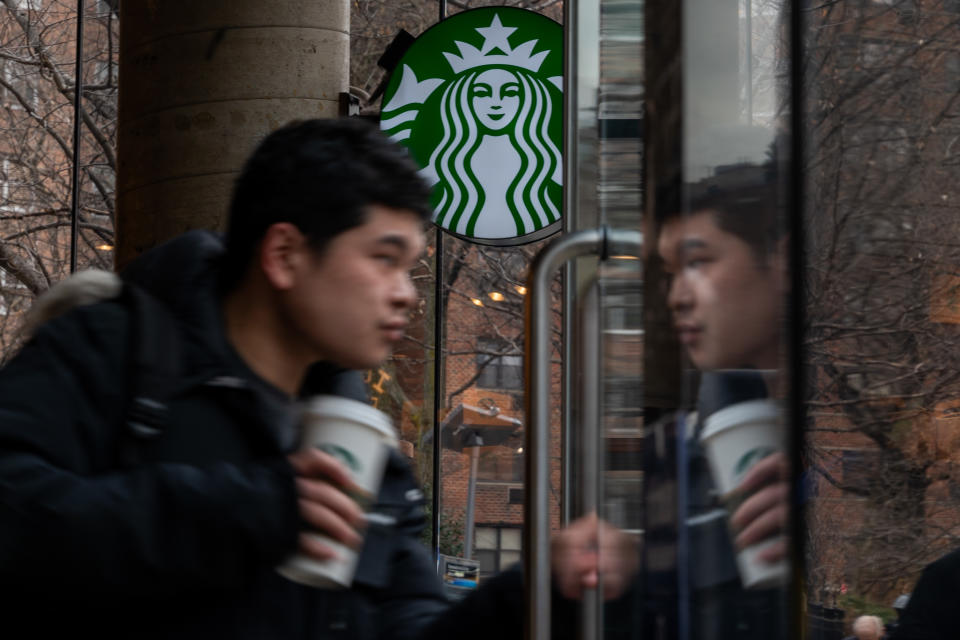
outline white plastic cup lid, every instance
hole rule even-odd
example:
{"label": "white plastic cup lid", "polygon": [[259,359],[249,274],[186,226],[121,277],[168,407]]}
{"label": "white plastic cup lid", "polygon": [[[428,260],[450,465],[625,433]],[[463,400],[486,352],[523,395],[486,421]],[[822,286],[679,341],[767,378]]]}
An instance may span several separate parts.
{"label": "white plastic cup lid", "polygon": [[781,411],[777,403],[768,399],[759,399],[733,404],[712,414],[706,419],[703,431],[700,436],[701,441],[705,441],[726,430],[748,423],[763,422],[777,424],[781,418]]}
{"label": "white plastic cup lid", "polygon": [[380,432],[384,438],[392,442],[397,440],[396,431],[389,416],[383,412],[365,403],[345,397],[328,395],[321,395],[308,399],[305,408],[305,413],[317,416],[344,419],[368,426]]}

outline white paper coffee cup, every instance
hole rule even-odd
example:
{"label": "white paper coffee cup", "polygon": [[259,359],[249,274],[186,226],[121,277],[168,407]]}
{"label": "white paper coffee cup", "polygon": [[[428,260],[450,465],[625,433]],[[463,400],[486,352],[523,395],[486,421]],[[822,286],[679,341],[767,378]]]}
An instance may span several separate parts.
{"label": "white paper coffee cup", "polygon": [[[748,401],[731,405],[715,412],[706,419],[700,439],[704,446],[714,484],[723,495],[727,495],[739,486],[747,472],[759,461],[769,455],[784,448],[785,430],[780,408],[774,401],[765,399]],[[737,553],[737,564],[744,588],[762,588],[785,583],[789,570],[786,560],[770,563],[761,560],[756,556],[766,548],[777,543],[777,537],[752,545]],[[728,510],[732,514],[736,506],[728,504]]]}
{"label": "white paper coffee cup", "polygon": [[[317,396],[306,402],[302,419],[301,447],[317,447],[337,458],[349,471],[356,485],[368,494],[370,501],[374,499],[381,484],[389,449],[397,446],[397,437],[391,419],[384,413],[365,403],[337,396]],[[336,551],[337,557],[321,561],[299,554],[293,555],[277,568],[279,573],[291,580],[312,586],[330,588],[348,588],[352,582],[358,559],[358,552],[320,533],[308,533]]]}

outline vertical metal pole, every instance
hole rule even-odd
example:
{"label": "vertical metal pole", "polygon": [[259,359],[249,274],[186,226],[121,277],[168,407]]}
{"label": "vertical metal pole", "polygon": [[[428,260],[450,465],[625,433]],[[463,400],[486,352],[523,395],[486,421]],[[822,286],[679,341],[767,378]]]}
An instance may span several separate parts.
{"label": "vertical metal pole", "polygon": [[747,86],[746,87],[747,111],[747,125],[753,125],[753,102],[752,55],[752,0],[745,0],[745,26],[746,36],[745,45]]}
{"label": "vertical metal pole", "polygon": [[[561,526],[567,526],[574,518],[574,502],[579,499],[575,485],[577,474],[572,452],[578,441],[573,426],[579,418],[580,407],[571,400],[575,391],[574,374],[578,355],[572,340],[575,319],[572,311],[576,305],[577,274],[574,263],[564,265],[562,283],[563,301],[561,355],[564,364],[562,373],[560,462],[561,466]],[[562,232],[567,233],[578,229],[578,191],[577,184],[578,170],[577,153],[579,138],[577,99],[578,81],[576,64],[577,60],[577,16],[578,2],[563,2],[564,43],[563,140],[563,199]]]}
{"label": "vertical metal pole", "polygon": [[468,482],[468,491],[466,508],[465,527],[464,545],[463,556],[468,559],[471,559],[474,545],[474,525],[475,521],[474,516],[476,489],[479,457],[481,441],[470,447],[471,451],[470,453],[471,457]]}
{"label": "vertical metal pole", "polygon": [[[440,523],[440,473],[442,458],[440,419],[442,391],[442,352],[444,320],[443,287],[443,259],[444,247],[442,230],[437,226],[435,237],[435,259],[434,372],[433,451],[432,500],[431,544],[434,558],[439,571]],[[446,18],[446,0],[439,0],[439,22]]]}
{"label": "vertical metal pole", "polygon": [[525,640],[549,640],[551,605],[550,560],[550,488],[551,360],[551,285],[555,272],[570,259],[593,254],[605,258],[609,255],[641,255],[642,235],[635,231],[600,228],[578,231],[562,236],[539,253],[531,265],[526,303],[525,378],[527,389],[525,439],[527,488],[525,506],[523,558],[525,574]]}
{"label": "vertical metal pole", "polygon": [[[590,285],[583,302],[579,340],[582,371],[580,408],[582,408],[579,440],[580,452],[577,458],[580,466],[582,515],[594,512],[601,518],[602,474],[600,439],[602,383],[602,330],[600,300],[600,282],[598,278]],[[593,589],[583,595],[580,636],[581,640],[601,638],[601,589]]]}
{"label": "vertical metal pole", "polygon": [[581,422],[579,426],[582,436],[580,443],[581,451],[577,457],[581,468],[582,513],[577,517],[598,510],[600,499],[600,449],[599,445],[601,412],[601,351],[602,347],[600,313],[600,285],[597,279],[588,289],[583,304],[580,342],[583,373],[581,384]]}
{"label": "vertical metal pole", "polygon": [[80,159],[81,105],[83,85],[82,67],[83,63],[84,11],[84,0],[77,0],[77,15],[75,73],[75,89],[73,123],[73,142],[71,186],[71,229],[70,268],[71,274],[77,270],[77,255],[79,236],[79,205]]}
{"label": "vertical metal pole", "polygon": [[[603,211],[597,204],[597,188],[599,171],[598,104],[600,73],[600,0],[580,0],[576,2],[565,2],[563,7],[564,33],[564,70],[563,119],[564,123],[563,232],[568,233],[599,226]],[[572,511],[579,500],[575,448],[580,440],[576,430],[580,413],[578,389],[572,380],[582,368],[574,342],[582,304],[580,293],[596,274],[596,265],[589,261],[572,261],[563,267],[562,336],[561,360],[564,364],[562,369],[561,418],[561,521],[564,525],[573,519]]]}
{"label": "vertical metal pole", "polygon": [[675,442],[676,446],[675,461],[677,471],[677,485],[676,494],[678,518],[677,565],[680,569],[677,575],[679,597],[678,598],[678,640],[688,640],[690,636],[690,585],[688,568],[690,563],[689,532],[687,523],[689,491],[689,457],[687,451],[687,435],[688,425],[685,417],[679,416],[676,425]]}
{"label": "vertical metal pole", "polygon": [[[805,92],[803,66],[804,56],[804,6],[799,2],[791,2],[789,6],[790,16],[790,124],[791,128],[790,181],[787,198],[790,235],[791,298],[788,313],[790,334],[788,351],[789,359],[789,403],[790,407],[792,487],[799,487],[802,470],[806,420],[806,378],[804,332],[805,321],[804,314],[805,230],[802,217],[805,210],[805,171],[804,160]],[[803,638],[804,618],[804,592],[801,577],[806,575],[804,559],[805,521],[803,503],[794,502],[791,515],[791,550],[793,565],[790,600],[791,607],[789,627],[793,638]]]}
{"label": "vertical metal pole", "polygon": [[527,385],[525,438],[526,466],[526,490],[523,551],[525,575],[526,640],[550,640],[551,585],[550,580],[550,510],[549,506],[550,480],[550,443],[551,359],[550,354],[551,316],[551,282],[556,271],[570,258],[591,253],[600,254],[603,235],[600,230],[594,229],[568,234],[553,242],[535,258],[528,279],[525,373]]}
{"label": "vertical metal pole", "polygon": [[442,351],[444,322],[443,257],[444,250],[443,231],[437,226],[435,237],[435,277],[434,308],[434,385],[433,438],[432,502],[432,530],[431,545],[435,561],[439,563],[440,545],[440,477],[442,448],[441,443],[441,401],[444,394],[442,387],[442,368],[443,364]]}
{"label": "vertical metal pole", "polygon": [[[577,478],[584,471],[576,469],[575,450],[580,443],[575,427],[581,419],[583,408],[575,400],[574,395],[577,391],[579,381],[583,380],[582,366],[578,359],[581,355],[577,350],[571,337],[575,335],[575,314],[571,312],[576,306],[577,271],[573,261],[563,266],[562,288],[563,300],[561,355],[561,360],[564,364],[561,377],[561,420],[560,463],[561,469],[560,520],[561,526],[565,527],[576,518],[576,511],[580,499]],[[566,226],[570,209],[566,208],[563,219]]]}

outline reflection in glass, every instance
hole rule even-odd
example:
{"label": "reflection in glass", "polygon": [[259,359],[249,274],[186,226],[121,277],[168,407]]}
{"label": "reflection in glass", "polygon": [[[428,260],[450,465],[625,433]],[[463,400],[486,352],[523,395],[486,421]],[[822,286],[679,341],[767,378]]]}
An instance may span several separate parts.
{"label": "reflection in glass", "polygon": [[476,526],[476,558],[480,563],[480,570],[481,580],[489,577],[512,566],[520,560],[521,529],[514,526]]}
{"label": "reflection in glass", "polygon": [[[791,389],[785,370],[786,308],[791,292],[784,187],[789,147],[783,131],[787,102],[777,75],[787,62],[781,3],[758,0],[685,0],[682,11],[682,75],[671,79],[682,87],[682,105],[669,90],[653,97],[657,119],[650,127],[673,127],[683,139],[677,154],[668,135],[651,138],[656,161],[648,173],[649,200],[646,318],[649,322],[644,356],[647,379],[661,373],[655,395],[648,398],[644,446],[644,523],[648,592],[662,594],[653,614],[684,638],[787,638],[789,569],[785,534],[789,509],[788,428],[782,411]],[[658,74],[672,74],[672,51],[657,51]],[[681,17],[667,12],[659,20]]]}

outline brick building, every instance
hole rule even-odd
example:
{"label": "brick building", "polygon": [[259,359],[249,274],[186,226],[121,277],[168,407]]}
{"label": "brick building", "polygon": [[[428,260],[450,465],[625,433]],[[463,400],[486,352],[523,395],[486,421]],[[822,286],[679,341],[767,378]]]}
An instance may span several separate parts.
{"label": "brick building", "polygon": [[909,592],[923,565],[960,544],[960,445],[954,413],[960,388],[955,377],[960,353],[955,291],[960,255],[954,247],[957,234],[955,141],[960,134],[957,99],[960,88],[960,54],[956,53],[960,5],[950,0],[828,3],[810,12],[806,46],[807,161],[805,346],[808,368],[808,560],[810,601],[829,604],[867,601],[888,607],[898,594]]}

